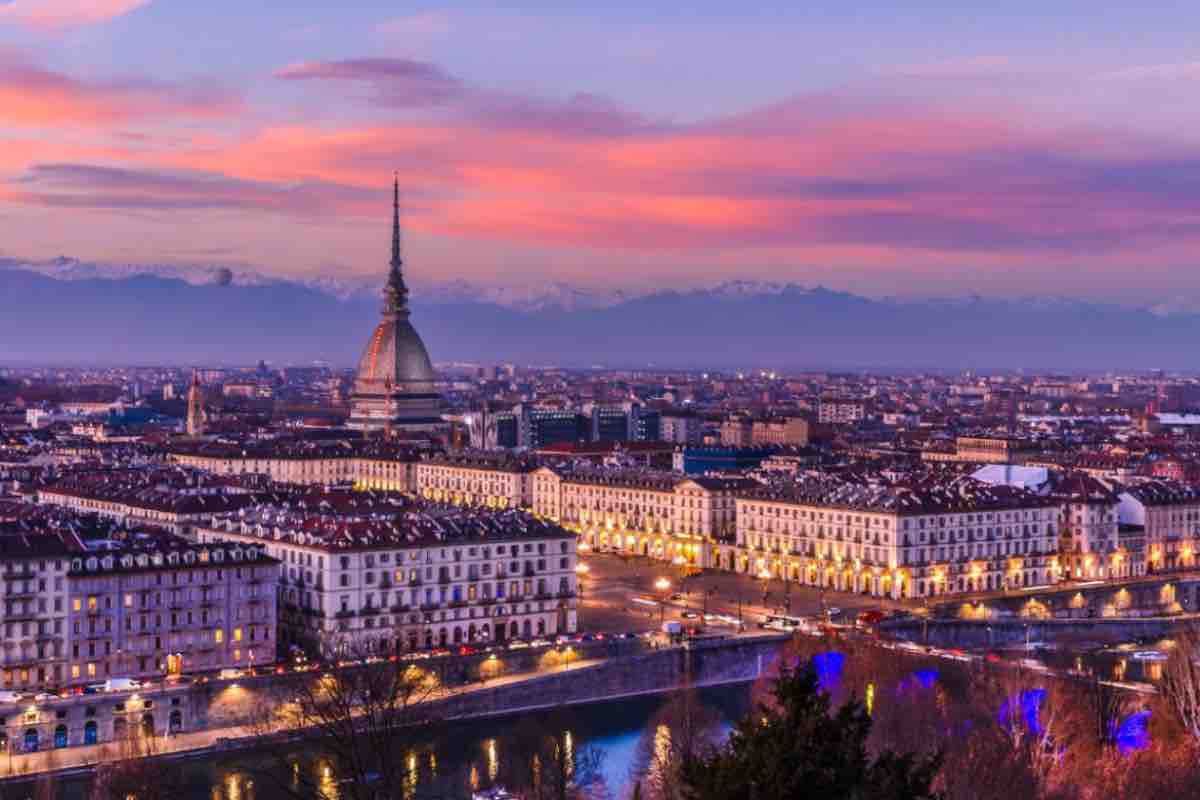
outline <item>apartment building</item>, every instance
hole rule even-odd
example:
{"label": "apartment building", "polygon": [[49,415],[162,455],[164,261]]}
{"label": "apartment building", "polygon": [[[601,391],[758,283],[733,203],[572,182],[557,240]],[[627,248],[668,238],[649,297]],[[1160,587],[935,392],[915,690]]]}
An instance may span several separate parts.
{"label": "apartment building", "polygon": [[465,505],[487,506],[493,508],[528,508],[531,504],[531,475],[538,465],[535,459],[499,451],[472,450],[434,455],[423,458],[415,463],[414,480],[416,492],[428,500]]}
{"label": "apartment building", "polygon": [[71,556],[83,550],[83,544],[76,536],[67,534],[25,534],[7,531],[0,534],[0,584],[3,601],[0,605],[0,631],[4,632],[0,646],[0,681],[4,689],[26,689],[62,685],[68,672],[69,636],[68,613],[68,572]]}
{"label": "apartment building", "polygon": [[268,664],[274,662],[276,618],[275,591],[279,565],[258,547],[197,546],[169,534],[141,534],[124,541],[84,542],[74,535],[57,533],[0,534],[0,558],[4,597],[0,651],[0,681],[5,689],[52,689],[122,677],[149,679],[175,674]]}
{"label": "apartment building", "polygon": [[416,455],[411,449],[391,442],[379,440],[353,441],[346,440],[327,441],[281,440],[243,446],[220,443],[176,444],[167,453],[172,462],[220,475],[259,474],[281,483],[322,486],[353,485],[358,488],[386,491],[414,491]]}
{"label": "apartment building", "polygon": [[140,537],[108,549],[94,548],[71,557],[69,572],[69,672],[66,684],[92,683],[114,677],[145,679],[179,674],[268,665],[276,661],[276,588],[280,566],[259,544],[187,543],[173,537]]}
{"label": "apartment building", "polygon": [[1200,545],[1200,489],[1188,484],[1167,480],[1146,480],[1119,486],[1119,521],[1122,528],[1143,535],[1145,547],[1146,572],[1162,572],[1195,568],[1197,561],[1197,549]]}
{"label": "apartment building", "polygon": [[717,567],[831,589],[896,599],[1043,585],[1058,580],[1058,506],[1051,500],[1014,487],[987,485],[970,478],[921,482],[914,486],[824,478],[772,484],[743,494],[736,500],[737,544],[719,548]]}
{"label": "apartment building", "polygon": [[361,504],[351,512],[334,504],[264,505],[219,518],[199,534],[202,542],[260,544],[284,565],[279,590],[281,637],[288,648],[326,657],[365,651],[379,653],[552,636],[576,631],[576,536],[566,530],[519,511],[459,507],[392,497],[373,505]]}
{"label": "apartment building", "polygon": [[149,524],[181,536],[190,536],[195,526],[216,514],[229,512],[250,504],[253,499],[247,492],[229,487],[178,487],[160,483],[157,473],[114,471],[80,475],[37,489],[36,498],[39,504],[57,506],[80,514],[94,513],[127,525]]}
{"label": "apartment building", "polygon": [[1120,535],[1119,510],[1122,501],[1110,486],[1084,473],[1076,472],[1055,480],[1051,495],[1060,505],[1060,565],[1063,577],[1084,580],[1134,577],[1145,574],[1146,556],[1142,548],[1130,546],[1128,538]]}
{"label": "apartment building", "polygon": [[648,469],[604,468],[576,465],[539,468],[533,475],[533,512],[539,516],[556,521],[579,534],[582,542],[594,550],[636,554],[669,561],[678,560],[697,567],[711,567],[712,543],[732,539],[735,533],[735,494],[758,484],[747,478],[686,477],[676,473]]}

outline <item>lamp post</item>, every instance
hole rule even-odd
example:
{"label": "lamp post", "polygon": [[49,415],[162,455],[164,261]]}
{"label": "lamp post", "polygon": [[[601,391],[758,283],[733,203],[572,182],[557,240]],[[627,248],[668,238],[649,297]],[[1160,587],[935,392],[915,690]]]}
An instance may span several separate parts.
{"label": "lamp post", "polygon": [[665,618],[665,608],[667,597],[667,593],[671,586],[670,580],[665,577],[659,577],[655,583],[655,588],[661,593],[660,608],[660,626]]}

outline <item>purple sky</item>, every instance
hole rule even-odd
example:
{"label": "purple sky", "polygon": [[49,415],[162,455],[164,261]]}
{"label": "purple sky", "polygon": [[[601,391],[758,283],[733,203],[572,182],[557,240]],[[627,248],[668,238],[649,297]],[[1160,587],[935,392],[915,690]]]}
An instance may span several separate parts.
{"label": "purple sky", "polygon": [[415,281],[465,279],[482,283],[558,281],[604,287],[691,286],[737,277],[817,283],[870,295],[1058,294],[1129,303],[1200,305],[1200,50],[1200,4],[1013,0],[987,8],[947,0],[817,3],[523,3],[426,6],[376,2],[184,3],[165,0],[0,0],[0,256],[41,260],[61,254],[109,262],[221,264],[283,275],[381,276],[386,265],[391,174],[398,170],[404,195],[407,257]]}

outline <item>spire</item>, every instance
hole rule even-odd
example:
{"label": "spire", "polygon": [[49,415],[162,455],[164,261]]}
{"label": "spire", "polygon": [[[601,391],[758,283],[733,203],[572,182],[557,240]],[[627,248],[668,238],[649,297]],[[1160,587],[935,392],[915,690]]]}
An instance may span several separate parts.
{"label": "spire", "polygon": [[385,314],[408,316],[408,290],[405,284],[402,273],[403,264],[400,251],[399,189],[398,184],[398,172],[394,177],[392,248],[389,277],[384,292],[385,301],[383,310]]}
{"label": "spire", "polygon": [[393,221],[391,265],[393,269],[399,269],[402,264],[400,253],[400,236],[399,205],[398,172],[394,177]]}

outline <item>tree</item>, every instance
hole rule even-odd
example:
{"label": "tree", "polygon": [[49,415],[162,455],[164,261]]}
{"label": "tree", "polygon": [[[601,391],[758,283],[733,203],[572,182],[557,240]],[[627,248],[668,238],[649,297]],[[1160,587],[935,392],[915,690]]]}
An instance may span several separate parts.
{"label": "tree", "polygon": [[941,766],[941,754],[925,757],[884,750],[872,759],[866,748],[872,722],[864,706],[854,698],[832,712],[830,697],[820,689],[817,675],[810,662],[802,669],[783,668],[772,688],[772,702],[761,704],[737,724],[725,744],[710,750],[681,769],[687,800],[790,800],[797,797],[836,800],[931,800],[938,797],[931,789]]}
{"label": "tree", "polygon": [[673,695],[664,708],[652,719],[639,743],[638,753],[630,773],[638,778],[636,785],[640,792],[642,779],[646,782],[647,796],[656,800],[684,800],[682,774],[684,765],[692,762],[708,749],[717,744],[723,736],[721,717],[711,708],[702,703],[696,691],[688,688]]}
{"label": "tree", "polygon": [[1200,743],[1200,666],[1196,663],[1200,654],[1200,631],[1193,625],[1182,630],[1176,637],[1176,645],[1169,654],[1160,685],[1160,690],[1170,710],[1181,726],[1194,743]]}
{"label": "tree", "polygon": [[409,663],[362,657],[321,674],[298,673],[276,684],[274,702],[262,703],[263,712],[251,727],[259,734],[301,740],[316,757],[304,764],[288,750],[278,753],[277,762],[265,770],[251,763],[234,765],[270,778],[286,793],[301,800],[390,800],[410,792],[417,779],[417,753],[430,742],[440,721],[436,702],[449,694],[435,676]]}

